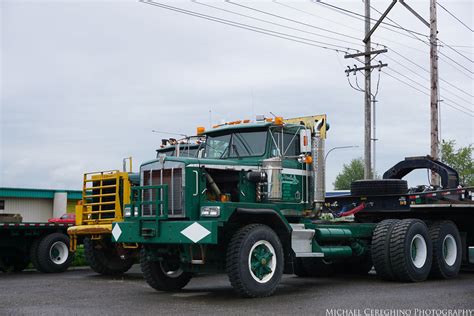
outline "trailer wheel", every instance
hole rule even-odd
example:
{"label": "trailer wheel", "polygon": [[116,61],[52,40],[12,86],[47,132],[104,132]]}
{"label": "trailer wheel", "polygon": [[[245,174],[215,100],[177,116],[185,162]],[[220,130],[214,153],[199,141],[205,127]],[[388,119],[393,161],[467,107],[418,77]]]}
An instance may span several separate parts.
{"label": "trailer wheel", "polygon": [[429,226],[429,231],[433,245],[433,263],[430,274],[432,277],[445,279],[452,278],[458,275],[461,266],[462,254],[461,238],[458,230],[455,224],[450,221],[438,221]]}
{"label": "trailer wheel", "polygon": [[42,272],[51,273],[56,273],[63,272],[69,267],[72,262],[74,255],[69,252],[69,238],[65,235],[61,233],[53,233],[42,238],[38,246],[37,252],[37,256],[38,264]]}
{"label": "trailer wheel", "polygon": [[369,196],[386,195],[407,194],[408,188],[407,181],[398,179],[385,179],[381,180],[361,180],[355,181],[351,183],[351,195],[358,196]]}
{"label": "trailer wheel", "polygon": [[32,243],[29,250],[29,257],[35,269],[41,272],[47,272],[39,265],[38,256],[38,249],[41,239],[42,238],[38,237]]}
{"label": "trailer wheel", "polygon": [[390,259],[395,277],[401,281],[405,281],[416,282],[425,280],[428,276],[430,272],[432,264],[432,242],[426,225],[423,221],[416,219],[405,219],[396,224],[390,237]]}
{"label": "trailer wheel", "polygon": [[284,265],[283,249],[280,240],[274,231],[266,225],[258,224],[251,224],[242,228],[234,234],[228,246],[227,253],[227,272],[231,284],[238,294],[245,297],[264,297],[269,296],[274,293],[282,277]]}
{"label": "trailer wheel", "polygon": [[382,279],[387,280],[394,280],[395,277],[392,268],[391,260],[390,255],[390,237],[395,226],[395,225],[401,221],[394,219],[389,219],[381,221],[377,224],[373,234],[371,249],[372,260],[377,276]]}
{"label": "trailer wheel", "polygon": [[107,240],[101,240],[101,243],[94,241],[89,238],[84,238],[84,255],[90,267],[96,272],[103,275],[120,275],[128,271],[135,262],[133,258],[122,259],[119,255],[114,245]]}
{"label": "trailer wheel", "polygon": [[180,265],[179,258],[172,258],[174,257],[165,258],[161,261],[151,261],[147,256],[146,249],[142,248],[140,254],[140,264],[143,275],[147,283],[156,290],[163,291],[175,292],[180,290],[188,284],[192,277],[192,273],[186,272],[183,271]]}

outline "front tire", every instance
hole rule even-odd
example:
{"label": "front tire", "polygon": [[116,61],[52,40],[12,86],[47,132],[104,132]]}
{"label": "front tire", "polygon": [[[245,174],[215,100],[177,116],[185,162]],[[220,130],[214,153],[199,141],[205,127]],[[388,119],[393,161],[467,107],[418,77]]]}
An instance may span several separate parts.
{"label": "front tire", "polygon": [[272,295],[276,289],[282,277],[284,265],[283,249],[280,240],[274,231],[266,225],[258,224],[252,224],[242,228],[234,234],[228,246],[227,253],[227,272],[231,284],[238,294],[244,297],[264,297]]}
{"label": "front tire", "polygon": [[161,291],[175,292],[180,290],[188,284],[192,277],[192,274],[188,272],[184,272],[180,266],[179,259],[177,258],[165,258],[161,261],[152,261],[147,257],[146,249],[142,248],[140,254],[140,264],[143,275],[147,283],[156,290]]}
{"label": "front tire", "polygon": [[450,221],[439,221],[441,222],[436,222],[429,226],[429,231],[433,245],[433,263],[430,274],[432,277],[446,279],[452,278],[458,275],[461,266],[462,256],[462,250],[460,234],[455,224]]}
{"label": "front tire", "polygon": [[103,275],[110,275],[108,276],[120,275],[128,271],[135,262],[134,258],[130,258],[122,259],[117,252],[115,245],[103,239],[100,243],[84,237],[84,251],[85,257],[91,268],[96,272]]}

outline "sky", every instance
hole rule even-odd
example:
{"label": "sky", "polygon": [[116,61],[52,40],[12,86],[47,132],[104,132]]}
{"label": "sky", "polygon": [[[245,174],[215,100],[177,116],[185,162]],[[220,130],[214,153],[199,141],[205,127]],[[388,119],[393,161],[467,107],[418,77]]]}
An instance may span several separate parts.
{"label": "sky", "polygon": [[[233,1],[274,15],[269,15],[223,1],[161,1],[166,4],[225,19],[303,38],[306,43],[322,42],[341,46],[338,52],[249,31],[167,10],[133,0],[111,1],[42,1],[0,0],[1,19],[0,110],[0,186],[61,189],[81,189],[83,172],[120,169],[124,157],[133,156],[136,172],[138,164],[153,158],[161,140],[169,135],[153,133],[152,130],[194,135],[196,127],[243,119],[254,119],[259,113],[271,117],[270,112],[287,118],[326,113],[331,126],[326,143],[326,150],[339,146],[359,146],[332,151],[327,160],[327,181],[329,191],[343,165],[363,155],[364,115],[363,93],[350,87],[348,80],[354,85],[363,83],[362,74],[346,76],[344,69],[360,62],[344,58],[344,53],[362,49],[364,22],[310,1]],[[373,92],[380,74],[376,111],[376,172],[380,174],[405,157],[427,155],[430,151],[429,96],[417,90],[429,93],[429,47],[402,29],[378,28],[373,36],[374,48],[388,47],[388,51],[373,60],[388,63],[388,67],[373,72]],[[441,138],[455,140],[459,147],[473,143],[473,64],[473,33],[438,6],[439,39],[456,50],[442,44],[439,62],[441,101]],[[388,16],[402,27],[428,35],[430,30],[398,2]],[[457,1],[439,0],[441,4],[472,29],[473,5],[471,0]],[[363,14],[364,4],[361,0],[345,1],[326,0],[330,4]],[[429,0],[407,2],[427,20],[429,16]],[[409,185],[427,184],[426,171],[418,171],[408,177]],[[372,0],[373,7],[382,12],[392,1]],[[259,21],[222,10],[228,10],[260,19]],[[448,101],[455,107],[463,106],[463,113],[446,105]],[[390,75],[414,86],[416,90],[394,79]],[[301,23],[280,19],[276,14]],[[210,8],[202,3],[223,9]],[[374,19],[380,15],[372,11]]]}

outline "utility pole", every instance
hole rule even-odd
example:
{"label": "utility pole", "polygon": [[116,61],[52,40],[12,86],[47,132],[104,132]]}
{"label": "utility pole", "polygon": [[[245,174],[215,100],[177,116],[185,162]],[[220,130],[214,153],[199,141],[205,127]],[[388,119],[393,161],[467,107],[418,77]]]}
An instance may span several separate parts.
{"label": "utility pole", "polygon": [[[438,107],[439,105],[439,93],[438,65],[437,42],[437,23],[436,0],[430,0],[430,75],[431,87],[430,108],[431,116],[430,114],[431,137],[431,156],[438,161],[439,157],[439,119],[438,115],[439,111]],[[439,185],[439,177],[436,172],[431,172],[431,185]]]}
{"label": "utility pole", "polygon": [[365,6],[365,34],[366,38],[365,45],[365,56],[364,61],[365,69],[364,73],[365,77],[365,86],[364,93],[365,91],[364,104],[364,172],[364,179],[372,179],[372,175],[371,150],[371,143],[372,139],[371,132],[371,86],[371,70],[370,68],[371,58],[370,54],[371,50],[371,42],[369,34],[370,32],[370,0],[364,0]]}
{"label": "utility pole", "polygon": [[392,0],[392,2],[371,29],[370,20],[370,0],[364,0],[365,6],[365,36],[363,40],[365,44],[365,51],[362,53],[350,54],[346,54],[344,58],[356,58],[364,55],[364,67],[360,68],[356,67],[347,69],[346,74],[353,72],[355,73],[360,70],[364,70],[365,83],[364,94],[364,179],[373,179],[372,160],[372,132],[371,85],[371,73],[374,68],[380,69],[389,65],[381,62],[377,65],[371,65],[371,61],[375,58],[371,55],[377,55],[381,53],[386,53],[388,49],[375,50],[371,50],[371,36],[396,3],[398,0]]}
{"label": "utility pole", "polygon": [[[429,22],[427,21],[403,0],[399,0],[399,2],[418,18],[425,25],[430,28],[430,86],[431,90],[430,101],[430,134],[431,138],[430,155],[437,160],[439,159],[439,82],[438,76],[437,29],[437,23],[436,0],[430,0],[430,18]],[[440,185],[440,180],[438,174],[431,172],[431,185]]]}
{"label": "utility pole", "polygon": [[373,139],[372,137],[373,145],[373,166],[372,168],[373,172],[373,176],[377,175],[376,174],[376,141],[378,140],[376,137],[376,102],[379,102],[375,99],[375,95],[372,100],[373,106],[372,115],[373,113]]}

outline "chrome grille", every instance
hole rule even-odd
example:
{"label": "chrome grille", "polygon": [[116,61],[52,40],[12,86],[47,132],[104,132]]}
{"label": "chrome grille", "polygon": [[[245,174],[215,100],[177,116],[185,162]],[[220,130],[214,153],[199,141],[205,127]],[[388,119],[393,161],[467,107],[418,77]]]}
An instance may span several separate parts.
{"label": "chrome grille", "polygon": [[[183,209],[183,168],[172,168],[170,169],[146,170],[143,174],[143,185],[159,185],[168,184],[168,216],[181,216],[184,214]],[[157,197],[157,192],[154,190],[143,190],[142,201],[154,201]],[[156,205],[143,205],[142,212],[142,216],[152,216],[156,215]]]}

